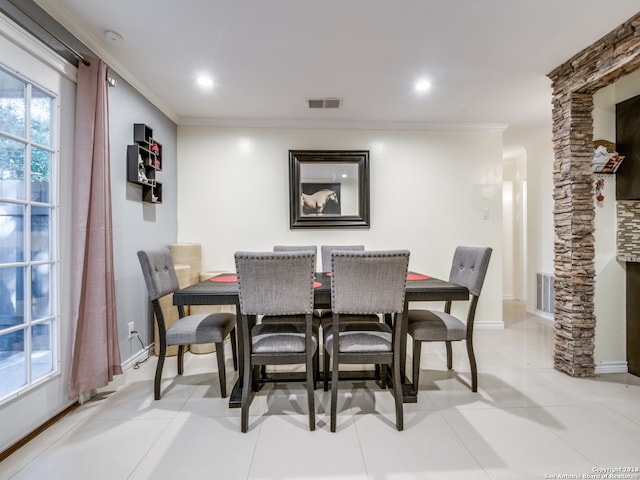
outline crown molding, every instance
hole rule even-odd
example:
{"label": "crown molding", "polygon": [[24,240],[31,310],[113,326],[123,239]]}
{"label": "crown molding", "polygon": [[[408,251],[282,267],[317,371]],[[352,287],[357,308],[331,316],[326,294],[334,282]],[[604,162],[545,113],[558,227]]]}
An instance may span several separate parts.
{"label": "crown molding", "polygon": [[445,123],[413,122],[392,122],[352,121],[326,121],[291,119],[276,120],[272,119],[248,119],[193,117],[181,117],[177,121],[178,125],[187,126],[238,127],[255,128],[280,128],[303,129],[378,130],[398,130],[457,131],[503,132],[509,126],[506,124]]}

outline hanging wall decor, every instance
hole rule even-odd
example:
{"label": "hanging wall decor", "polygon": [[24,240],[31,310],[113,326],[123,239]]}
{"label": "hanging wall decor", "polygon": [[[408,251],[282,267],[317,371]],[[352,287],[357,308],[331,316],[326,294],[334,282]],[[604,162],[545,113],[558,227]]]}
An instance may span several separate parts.
{"label": "hanging wall decor", "polygon": [[369,151],[289,150],[290,206],[290,228],[370,228],[369,195]]}

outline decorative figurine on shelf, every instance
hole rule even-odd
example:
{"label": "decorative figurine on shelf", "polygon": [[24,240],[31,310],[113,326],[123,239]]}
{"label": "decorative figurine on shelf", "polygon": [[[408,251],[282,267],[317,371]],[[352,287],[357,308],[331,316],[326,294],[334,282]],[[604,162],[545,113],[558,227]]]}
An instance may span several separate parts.
{"label": "decorative figurine on shelf", "polygon": [[151,152],[157,155],[158,153],[159,155],[159,145],[155,142],[153,143],[152,143],[150,148]]}
{"label": "decorative figurine on shelf", "polygon": [[595,173],[615,173],[624,159],[625,157],[618,154],[615,150],[615,144],[604,140],[598,140],[594,141],[594,155],[592,161],[592,171]]}
{"label": "decorative figurine on shelf", "polygon": [[598,202],[602,202],[605,198],[602,192],[603,192],[604,184],[604,178],[600,177],[602,178],[597,178],[595,182],[596,195],[596,199]]}
{"label": "decorative figurine on shelf", "polygon": [[141,157],[139,157],[138,162],[138,182],[143,183],[147,183],[148,181],[146,175],[144,163]]}

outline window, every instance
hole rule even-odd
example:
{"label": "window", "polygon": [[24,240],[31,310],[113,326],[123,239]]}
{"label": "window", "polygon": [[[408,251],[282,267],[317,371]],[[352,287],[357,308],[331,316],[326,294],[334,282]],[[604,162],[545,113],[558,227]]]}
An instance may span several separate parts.
{"label": "window", "polygon": [[57,107],[57,98],[29,81],[10,72],[0,66],[0,400],[8,398],[57,373],[58,369],[58,320],[56,300],[56,253],[55,242],[56,222],[55,191],[53,177],[56,165],[55,138],[55,122]]}

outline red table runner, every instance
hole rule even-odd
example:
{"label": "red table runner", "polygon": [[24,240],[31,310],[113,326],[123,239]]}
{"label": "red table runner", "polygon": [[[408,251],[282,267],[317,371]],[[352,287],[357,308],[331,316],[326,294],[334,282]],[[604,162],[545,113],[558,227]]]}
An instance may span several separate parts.
{"label": "red table runner", "polygon": [[426,280],[430,278],[429,276],[421,274],[412,273],[408,273],[407,276],[407,280],[411,281]]}
{"label": "red table runner", "polygon": [[226,274],[228,275],[223,275],[212,277],[211,276],[210,281],[215,282],[220,282],[227,283],[236,282],[237,280],[237,275],[235,274]]}
{"label": "red table runner", "polygon": [[[409,281],[413,281],[426,280],[430,278],[429,276],[421,274],[413,273],[408,273],[407,276],[407,280]],[[331,276],[331,272],[327,272],[327,276]]]}

